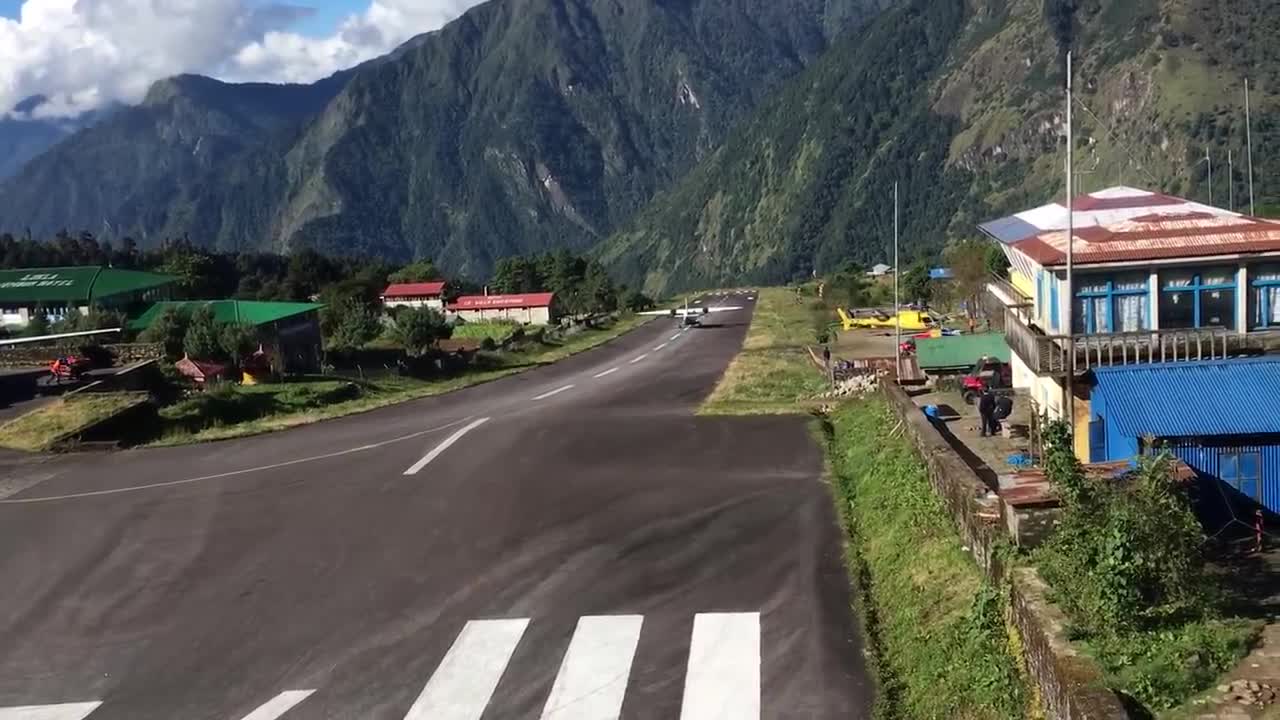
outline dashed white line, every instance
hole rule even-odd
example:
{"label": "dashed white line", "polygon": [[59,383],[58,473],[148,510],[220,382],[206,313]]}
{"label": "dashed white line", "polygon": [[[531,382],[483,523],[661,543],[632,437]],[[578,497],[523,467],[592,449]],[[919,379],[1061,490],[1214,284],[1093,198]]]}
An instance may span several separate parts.
{"label": "dashed white line", "polygon": [[538,401],[546,399],[567,391],[575,387],[572,383],[559,388],[534,397],[533,400]]}
{"label": "dashed white line", "polygon": [[597,374],[592,377],[597,379],[605,377],[618,371],[619,369],[618,367],[614,367],[610,369]]}
{"label": "dashed white line", "polygon": [[660,351],[667,347],[669,344],[669,342],[665,343],[663,343],[659,345],[654,348],[654,351]]}
{"label": "dashed white line", "polygon": [[276,720],[316,691],[314,690],[300,690],[296,691],[289,691],[281,693],[246,716],[243,720]]}
{"label": "dashed white line", "polygon": [[733,718],[737,720],[760,720],[760,636],[759,613],[704,613],[695,615],[681,714],[682,720],[708,720],[714,718]]}
{"label": "dashed white line", "polygon": [[[177,486],[266,471],[373,450],[451,428],[468,421],[472,418],[468,417],[449,423],[391,439],[358,447],[315,456],[306,457],[277,463],[185,479],[118,488],[52,496],[12,499],[0,499],[0,505],[34,504],[103,496]],[[8,720],[1,715],[0,720]]]}
{"label": "dashed white line", "polygon": [[421,459],[405,471],[403,475],[414,475],[468,433],[488,421],[491,418],[485,417],[476,420],[461,428],[443,441]]}
{"label": "dashed white line", "polygon": [[580,618],[541,716],[541,720],[615,720],[619,717],[643,621],[642,615],[584,617]]}
{"label": "dashed white line", "polygon": [[680,336],[680,332],[670,337],[669,341],[673,341],[677,340]]}
{"label": "dashed white line", "polygon": [[404,720],[479,720],[500,680],[528,624],[529,619],[505,619],[501,620],[474,620],[467,623],[406,715]]}
{"label": "dashed white line", "polygon": [[639,356],[631,360],[628,364],[635,364],[642,361],[648,357],[647,353]]}

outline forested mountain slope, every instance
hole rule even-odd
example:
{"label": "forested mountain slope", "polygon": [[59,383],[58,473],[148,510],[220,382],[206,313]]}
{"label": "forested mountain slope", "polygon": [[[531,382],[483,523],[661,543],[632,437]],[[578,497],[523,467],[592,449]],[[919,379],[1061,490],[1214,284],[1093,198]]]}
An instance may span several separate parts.
{"label": "forested mountain slope", "polygon": [[1280,125],[1274,114],[1280,82],[1280,52],[1274,42],[1280,22],[1265,0],[1221,4],[1206,0],[913,0],[886,12],[865,34],[847,37],[740,126],[711,158],[648,207],[598,249],[598,255],[621,275],[655,293],[683,287],[786,280],[833,268],[849,258],[866,264],[891,260],[893,182],[901,183],[903,244],[908,258],[938,249],[950,239],[974,235],[977,221],[1046,201],[1063,187],[1065,48],[1075,46],[1077,62],[1077,171],[1081,192],[1123,182],[1208,200],[1206,148],[1214,155],[1216,203],[1227,204],[1226,149],[1236,158],[1233,188],[1236,207],[1247,205],[1243,77],[1252,77],[1255,187],[1260,213],[1280,202]]}

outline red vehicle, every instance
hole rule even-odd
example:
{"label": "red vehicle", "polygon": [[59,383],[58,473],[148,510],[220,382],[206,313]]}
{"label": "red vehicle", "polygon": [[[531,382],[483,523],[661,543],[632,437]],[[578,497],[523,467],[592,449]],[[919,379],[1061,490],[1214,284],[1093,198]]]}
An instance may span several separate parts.
{"label": "red vehicle", "polygon": [[88,370],[92,369],[93,364],[90,359],[82,355],[58,356],[50,363],[49,369],[54,378],[59,382],[79,380]]}
{"label": "red vehicle", "polygon": [[1011,368],[1009,364],[995,358],[982,357],[962,380],[962,397],[967,404],[973,405],[980,396],[989,388],[996,392],[1012,389]]}

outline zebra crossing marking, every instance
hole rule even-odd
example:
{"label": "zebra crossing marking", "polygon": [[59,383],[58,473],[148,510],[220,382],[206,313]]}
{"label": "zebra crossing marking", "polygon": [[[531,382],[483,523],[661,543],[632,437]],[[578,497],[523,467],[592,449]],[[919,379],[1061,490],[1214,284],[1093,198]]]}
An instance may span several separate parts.
{"label": "zebra crossing marking", "polygon": [[695,616],[680,720],[758,720],[760,716],[760,617],[758,613],[703,613]]}
{"label": "zebra crossing marking", "polygon": [[473,620],[467,623],[406,715],[404,720],[479,720],[499,682],[529,622],[525,619]]}
{"label": "zebra crossing marking", "polygon": [[0,708],[0,720],[82,720],[88,716],[103,703],[95,701],[89,702]]}
{"label": "zebra crossing marking", "polygon": [[615,720],[619,717],[643,621],[642,615],[620,615],[616,616],[588,616],[580,618],[541,716],[541,720]]}
{"label": "zebra crossing marking", "polygon": [[275,720],[314,693],[315,689],[310,690],[299,690],[282,692],[243,718],[243,720]]}

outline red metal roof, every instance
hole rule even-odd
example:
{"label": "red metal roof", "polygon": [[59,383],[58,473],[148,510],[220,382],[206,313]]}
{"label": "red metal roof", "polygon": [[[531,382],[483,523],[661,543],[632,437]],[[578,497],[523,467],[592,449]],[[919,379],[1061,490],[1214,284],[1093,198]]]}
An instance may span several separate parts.
{"label": "red metal roof", "polygon": [[461,296],[447,307],[451,310],[508,309],[535,307],[549,307],[552,303],[555,293],[531,293],[516,295],[493,295]]}
{"label": "red metal roof", "polygon": [[442,295],[446,284],[445,282],[423,282],[421,283],[397,283],[389,285],[382,293],[383,297],[437,297]]}
{"label": "red metal roof", "polygon": [[[1200,212],[1160,217],[1147,216],[1106,225],[1079,228],[1074,231],[1074,262],[1080,265],[1109,262],[1129,262],[1236,254],[1280,252],[1280,223],[1246,216],[1206,216]],[[1066,231],[1044,232],[1011,245],[1041,265],[1052,266],[1065,264],[1067,236]]]}
{"label": "red metal roof", "polygon": [[1073,210],[1086,211],[1113,210],[1133,208],[1141,208],[1185,204],[1187,200],[1156,193],[1151,194],[1113,197],[1099,197],[1087,194],[1073,199]]}

